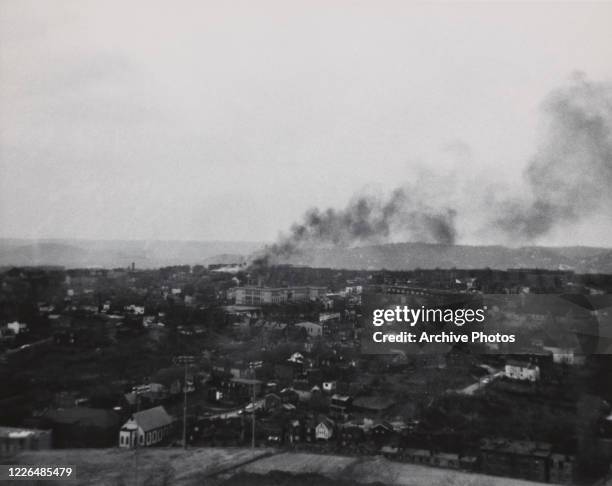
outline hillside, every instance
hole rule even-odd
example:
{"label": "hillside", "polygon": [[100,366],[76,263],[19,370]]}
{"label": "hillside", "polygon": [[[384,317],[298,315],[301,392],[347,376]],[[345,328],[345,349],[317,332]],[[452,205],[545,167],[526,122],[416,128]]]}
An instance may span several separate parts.
{"label": "hillside", "polygon": [[117,267],[126,267],[134,262],[137,268],[154,268],[171,265],[225,263],[241,260],[245,256],[262,247],[262,243],[252,242],[192,241],[125,241],[117,240],[111,241],[83,240],[40,240],[0,239],[0,266],[22,266],[57,265],[69,268],[98,267],[112,268]]}
{"label": "hillside", "polygon": [[[513,248],[498,246],[445,245],[421,243],[397,243],[348,248],[320,248],[307,250],[277,262],[318,267],[353,269],[373,269],[406,270],[418,268],[491,268],[498,269],[519,268],[568,269],[588,273],[612,273],[612,250],[606,248],[586,247],[540,247],[536,246]],[[228,263],[241,261],[263,248],[264,244],[259,242],[175,241],[20,240],[0,239],[0,266],[28,266],[55,265],[69,268],[88,267],[128,267],[133,261],[137,268],[153,268],[170,265]]]}
{"label": "hillside", "polygon": [[497,269],[520,268],[540,268],[553,270],[564,269],[572,269],[579,272],[612,273],[612,251],[604,248],[580,247],[527,247],[513,248],[498,246],[445,245],[418,243],[398,243],[350,248],[330,248],[305,251],[285,261],[297,265],[353,269],[373,269],[406,270],[418,268],[493,268]]}

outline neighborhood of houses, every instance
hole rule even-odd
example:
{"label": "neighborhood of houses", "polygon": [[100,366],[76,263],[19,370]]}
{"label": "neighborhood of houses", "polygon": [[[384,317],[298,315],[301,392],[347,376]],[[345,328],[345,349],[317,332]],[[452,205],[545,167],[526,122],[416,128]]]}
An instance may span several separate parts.
{"label": "neighborhood of houses", "polygon": [[[612,456],[612,414],[605,391],[589,391],[588,406],[568,386],[593,368],[609,366],[589,358],[575,341],[552,339],[540,326],[571,325],[581,319],[597,318],[597,310],[572,307],[554,314],[524,305],[528,298],[514,299],[510,307],[491,310],[493,323],[508,318],[529,329],[518,353],[500,346],[482,348],[482,353],[455,347],[445,352],[362,354],[363,302],[374,297],[412,299],[419,305],[425,299],[449,299],[498,285],[508,277],[506,292],[527,295],[525,283],[532,282],[530,290],[536,294],[538,281],[561,292],[578,286],[570,272],[527,273],[516,279],[496,273],[416,272],[410,276],[300,269],[282,268],[296,283],[278,282],[270,269],[266,284],[239,273],[184,266],[160,270],[11,270],[1,277],[5,313],[12,316],[0,328],[0,370],[18,392],[1,397],[0,455],[9,455],[21,450],[76,447],[117,447],[125,449],[167,446],[264,446],[329,454],[382,455],[392,460],[561,484],[571,484],[591,458],[605,471]],[[68,377],[37,369],[41,356],[52,371],[54,363],[69,363],[73,370]],[[39,298],[28,314],[16,312],[20,299],[32,298],[32,292]],[[599,455],[585,459],[579,445],[589,440]],[[525,415],[532,408],[537,419]]]}

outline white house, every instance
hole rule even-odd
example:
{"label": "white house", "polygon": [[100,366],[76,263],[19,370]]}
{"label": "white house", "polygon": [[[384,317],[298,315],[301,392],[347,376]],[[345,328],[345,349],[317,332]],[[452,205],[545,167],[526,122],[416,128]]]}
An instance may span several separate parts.
{"label": "white house", "polygon": [[327,440],[331,439],[333,435],[334,431],[334,423],[331,419],[327,418],[323,418],[316,426],[315,431],[315,435],[316,439]]}
{"label": "white house", "polygon": [[130,419],[121,427],[119,437],[119,447],[126,448],[151,446],[160,442],[169,435],[173,421],[166,411],[161,405],[153,408],[134,413]]}
{"label": "white house", "polygon": [[321,324],[310,322],[301,322],[294,325],[299,328],[304,328],[309,336],[313,337],[322,336],[323,332],[323,327]]}
{"label": "white house", "polygon": [[505,366],[505,375],[509,378],[519,380],[535,382],[540,379],[540,370],[539,366],[529,362],[514,360],[509,360]]}
{"label": "white house", "polygon": [[144,315],[145,311],[145,307],[133,304],[132,304],[125,307],[125,310],[130,313],[136,315]]}
{"label": "white house", "polygon": [[576,364],[576,357],[572,348],[559,348],[551,346],[544,346],[545,350],[550,352],[553,356],[553,363],[562,364],[567,364],[571,365]]}
{"label": "white house", "polygon": [[22,333],[29,331],[28,330],[27,324],[18,322],[19,321],[16,321],[9,323],[6,325],[7,329],[11,330],[15,335]]}

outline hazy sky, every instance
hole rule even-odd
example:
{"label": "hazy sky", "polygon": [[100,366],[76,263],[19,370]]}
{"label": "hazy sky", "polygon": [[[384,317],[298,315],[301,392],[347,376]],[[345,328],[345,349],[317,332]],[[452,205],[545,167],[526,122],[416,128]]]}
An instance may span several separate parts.
{"label": "hazy sky", "polygon": [[[0,236],[125,239],[272,240],[312,205],[342,207],[357,191],[386,192],[425,171],[444,178],[444,174],[468,172],[488,183],[500,182],[520,190],[521,173],[537,143],[542,99],[578,70],[597,81],[612,80],[612,4],[494,4],[322,1],[67,1],[0,0]],[[542,243],[612,244],[612,221],[600,218],[551,235]],[[461,231],[460,242],[488,242],[484,237]]]}

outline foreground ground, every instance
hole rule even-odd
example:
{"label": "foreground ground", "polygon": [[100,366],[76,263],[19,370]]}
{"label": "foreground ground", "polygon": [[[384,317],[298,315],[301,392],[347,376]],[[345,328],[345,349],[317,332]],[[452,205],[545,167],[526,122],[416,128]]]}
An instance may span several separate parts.
{"label": "foreground ground", "polygon": [[[363,458],[280,452],[270,449],[220,448],[200,448],[187,450],[158,448],[139,451],[137,456],[131,451],[116,449],[88,449],[40,451],[23,453],[3,463],[48,465],[60,464],[77,466],[77,481],[59,482],[44,481],[45,485],[58,484],[119,486],[136,484],[150,486],[178,485],[183,486],[218,485],[222,486],[249,485],[263,486],[308,485],[342,486],[355,483],[406,486],[428,485],[439,486],[533,486],[539,483],[466,473],[456,471],[392,462],[381,457]],[[37,483],[21,481],[21,485]]]}

